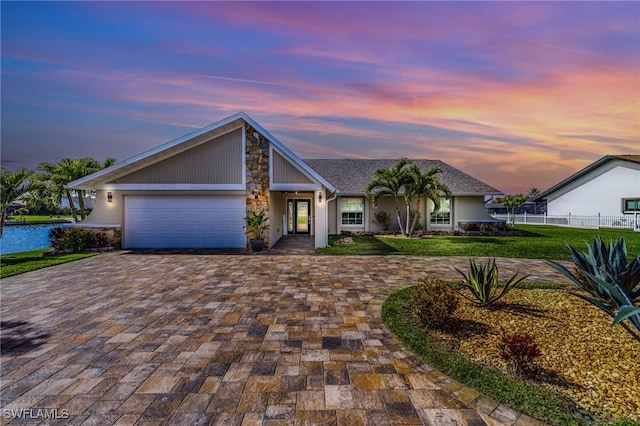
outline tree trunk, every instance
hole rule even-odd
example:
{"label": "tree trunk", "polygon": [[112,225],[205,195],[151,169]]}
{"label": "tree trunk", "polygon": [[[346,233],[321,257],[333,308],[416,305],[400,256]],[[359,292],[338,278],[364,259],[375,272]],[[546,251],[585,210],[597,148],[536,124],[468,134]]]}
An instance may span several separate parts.
{"label": "tree trunk", "polygon": [[84,202],[83,195],[81,191],[80,190],[77,194],[79,202],[79,205],[81,220],[83,220],[86,218],[85,211],[85,207]]}
{"label": "tree trunk", "polygon": [[406,203],[406,236],[410,236],[411,235],[410,222],[411,224],[410,213],[410,204],[407,200]]}
{"label": "tree trunk", "polygon": [[397,218],[400,229],[403,236],[405,236],[405,231],[401,220],[400,211],[397,207],[396,210]]}
{"label": "tree trunk", "polygon": [[419,218],[418,211],[418,205],[417,207],[414,216],[411,226],[409,235],[411,235],[414,233],[415,229],[417,223]]}
{"label": "tree trunk", "polygon": [[6,212],[7,212],[6,208],[3,208],[0,214],[0,237],[2,237],[3,229],[5,224],[6,218]]}
{"label": "tree trunk", "polygon": [[74,222],[75,223],[79,222],[78,221],[76,210],[73,201],[70,191],[66,190],[65,189],[65,193],[67,197],[68,201],[70,205],[70,208]]}

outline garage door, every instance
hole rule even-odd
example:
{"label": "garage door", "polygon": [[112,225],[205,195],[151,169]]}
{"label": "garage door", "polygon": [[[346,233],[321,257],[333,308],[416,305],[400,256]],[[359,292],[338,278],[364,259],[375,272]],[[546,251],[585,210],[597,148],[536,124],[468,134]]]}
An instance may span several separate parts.
{"label": "garage door", "polygon": [[125,248],[244,248],[246,244],[244,230],[245,198],[241,196],[125,196]]}

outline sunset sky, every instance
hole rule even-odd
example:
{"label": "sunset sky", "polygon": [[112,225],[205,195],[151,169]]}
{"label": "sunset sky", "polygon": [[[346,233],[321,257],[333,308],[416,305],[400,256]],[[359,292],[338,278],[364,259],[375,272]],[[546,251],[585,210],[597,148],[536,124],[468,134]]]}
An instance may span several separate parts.
{"label": "sunset sky", "polygon": [[507,193],[527,192],[534,185],[542,191],[606,154],[640,154],[640,2],[410,2],[299,3],[119,2],[1,2],[1,165],[10,169],[57,161],[64,157],[127,158],[243,110],[302,158],[413,158],[440,159]]}

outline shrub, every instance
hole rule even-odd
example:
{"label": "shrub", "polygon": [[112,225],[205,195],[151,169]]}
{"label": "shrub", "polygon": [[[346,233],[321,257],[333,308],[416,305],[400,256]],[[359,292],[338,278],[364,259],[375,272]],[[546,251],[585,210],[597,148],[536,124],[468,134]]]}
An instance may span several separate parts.
{"label": "shrub", "polygon": [[498,268],[494,259],[490,259],[486,265],[478,267],[474,259],[469,259],[470,266],[468,275],[454,267],[464,278],[462,286],[470,290],[474,298],[466,296],[463,292],[458,292],[464,297],[472,302],[482,306],[488,306],[494,303],[506,294],[510,290],[523,280],[529,275],[516,279],[518,272],[501,286],[498,279]]}
{"label": "shrub", "polygon": [[458,307],[459,302],[454,292],[441,280],[433,278],[424,278],[419,281],[419,287],[414,296],[413,301],[413,311],[418,318],[422,326],[428,328],[433,328],[446,329],[451,327],[453,314]]}
{"label": "shrub", "polygon": [[59,227],[55,227],[49,230],[48,237],[52,247],[57,250],[62,250],[63,248],[62,238],[65,232],[65,228]]}
{"label": "shrub", "polygon": [[72,227],[64,230],[64,233],[60,240],[64,249],[71,250],[74,252],[80,252],[85,250],[91,246],[92,238],[92,234],[91,230],[84,228],[80,228]]}
{"label": "shrub", "polygon": [[91,244],[90,246],[95,248],[108,247],[112,245],[109,236],[105,230],[100,230],[100,231],[92,233]]}
{"label": "shrub", "polygon": [[391,215],[388,212],[384,211],[379,211],[374,214],[374,223],[382,225],[384,231],[388,231],[390,228]]}
{"label": "shrub", "polygon": [[[622,236],[618,241],[605,244],[600,237],[596,237],[587,252],[581,252],[568,244],[575,267],[575,273],[571,272],[565,267],[557,262],[546,260],[549,265],[568,278],[582,290],[589,294],[574,292],[571,293],[596,306],[614,318],[612,327],[619,323],[636,339],[640,341],[640,309],[637,305],[640,301],[640,253],[627,264],[627,252],[625,240]],[[624,323],[627,318],[633,329]]]}
{"label": "shrub", "polygon": [[527,333],[521,334],[509,334],[501,329],[500,357],[510,363],[515,373],[519,378],[525,375],[531,376],[534,370],[534,362],[541,354],[533,336]]}

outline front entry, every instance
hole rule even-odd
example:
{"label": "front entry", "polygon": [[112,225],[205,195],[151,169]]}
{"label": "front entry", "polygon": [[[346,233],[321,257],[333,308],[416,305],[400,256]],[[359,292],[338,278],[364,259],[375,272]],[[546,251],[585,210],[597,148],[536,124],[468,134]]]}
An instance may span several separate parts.
{"label": "front entry", "polygon": [[287,214],[288,234],[309,234],[311,229],[311,204],[310,200],[295,199],[297,200],[287,200]]}

